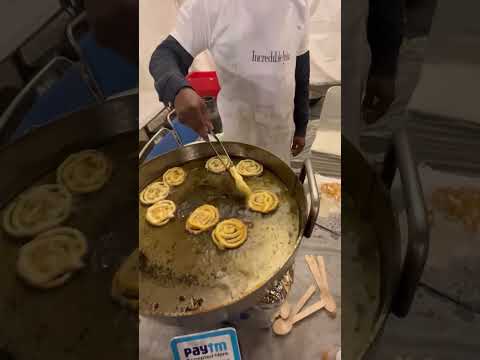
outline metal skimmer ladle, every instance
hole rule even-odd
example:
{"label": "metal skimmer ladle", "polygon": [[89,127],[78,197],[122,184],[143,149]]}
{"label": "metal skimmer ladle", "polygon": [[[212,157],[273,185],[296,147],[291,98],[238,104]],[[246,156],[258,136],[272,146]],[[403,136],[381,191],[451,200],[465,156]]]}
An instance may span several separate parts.
{"label": "metal skimmer ladle", "polygon": [[207,135],[207,139],[210,145],[214,151],[216,155],[233,178],[235,182],[237,189],[241,192],[248,198],[252,193],[252,191],[241,175],[237,172],[232,160],[231,159],[221,140],[213,132],[209,132],[216,140],[220,145],[223,150],[224,154],[227,158],[229,163],[226,164],[219,153],[215,148]]}
{"label": "metal skimmer ladle", "polygon": [[217,136],[214,132],[210,131],[209,134],[210,136],[211,134],[220,145],[223,151],[225,156],[227,157],[229,163],[227,164],[226,164],[218,151],[210,140],[209,136],[207,134],[207,140],[211,147],[214,151],[216,155],[225,167],[226,171],[227,170],[233,165],[233,162],[230,157],[227,151],[222,142]]}

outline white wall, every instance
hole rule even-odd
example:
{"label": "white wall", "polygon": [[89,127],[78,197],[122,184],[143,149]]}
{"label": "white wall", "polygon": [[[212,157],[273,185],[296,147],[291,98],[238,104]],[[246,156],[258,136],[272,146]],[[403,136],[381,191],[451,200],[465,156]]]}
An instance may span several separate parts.
{"label": "white wall", "polygon": [[[176,10],[184,0],[140,0],[139,14],[140,18],[139,67],[140,116],[139,121],[141,127],[159,111],[163,108],[163,104],[160,103],[154,87],[153,81],[148,69],[151,56],[155,49],[160,43],[173,29],[175,25]],[[205,71],[214,69],[214,63],[207,52],[198,56],[192,65],[192,71],[196,71],[200,70]]]}
{"label": "white wall", "polygon": [[151,55],[158,45],[172,29],[174,25],[175,15],[175,6],[174,1],[168,0],[140,0],[139,13],[140,18],[139,25],[140,34],[139,45],[139,92],[140,112],[139,117],[140,127],[160,110],[163,106],[158,102],[158,97],[155,91],[152,77],[150,76],[148,68]]}

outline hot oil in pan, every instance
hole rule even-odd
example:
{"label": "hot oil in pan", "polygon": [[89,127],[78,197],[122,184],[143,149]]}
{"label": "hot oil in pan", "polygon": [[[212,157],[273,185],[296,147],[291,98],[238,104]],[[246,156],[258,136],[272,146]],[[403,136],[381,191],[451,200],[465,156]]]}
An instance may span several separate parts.
{"label": "hot oil in pan", "polygon": [[[266,169],[261,177],[244,178],[252,190],[267,189],[278,194],[280,201],[279,208],[272,214],[264,215],[247,210],[246,200],[237,190],[229,173],[214,174],[207,171],[204,166],[205,159],[188,163],[182,167],[188,172],[186,183],[174,189],[168,198],[177,204],[177,217],[164,227],[153,227],[145,221],[146,207],[140,205],[140,246],[145,257],[142,265],[141,284],[141,313],[172,314],[185,312],[204,311],[228,304],[240,299],[262,285],[278,271],[292,254],[298,241],[299,225],[299,212],[297,202],[289,195],[285,186],[273,173]],[[248,239],[239,249],[222,251],[217,249],[211,238],[211,230],[199,235],[188,234],[185,229],[186,219],[193,210],[202,204],[211,204],[219,209],[220,219],[239,218],[248,225]]]}
{"label": "hot oil in pan", "polygon": [[[15,269],[18,250],[23,242],[9,237],[0,230],[0,347],[5,345],[15,358],[33,360],[48,359],[52,360],[77,359],[130,359],[138,356],[138,315],[128,311],[112,301],[110,294],[112,278],[119,265],[137,246],[136,228],[130,225],[137,218],[138,160],[138,145],[135,139],[130,134],[116,138],[100,149],[113,161],[113,171],[111,179],[102,189],[94,193],[74,196],[74,206],[71,217],[63,225],[79,228],[86,235],[89,247],[86,267],[72,277],[63,287],[42,291],[27,287],[16,275]],[[39,179],[35,185],[55,182],[55,167],[60,165],[54,162],[51,173]],[[63,154],[59,161],[70,154]]]}

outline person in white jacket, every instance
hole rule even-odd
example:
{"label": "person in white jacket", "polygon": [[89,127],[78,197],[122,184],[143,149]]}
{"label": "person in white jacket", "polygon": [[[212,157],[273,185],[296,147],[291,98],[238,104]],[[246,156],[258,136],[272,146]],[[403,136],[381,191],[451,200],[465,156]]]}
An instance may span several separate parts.
{"label": "person in white jacket", "polygon": [[150,68],[160,100],[175,107],[180,120],[204,138],[211,129],[203,101],[184,79],[194,58],[208,48],[215,63],[221,89],[217,99],[218,110],[222,120],[224,139],[255,145],[267,149],[288,164],[292,154],[297,155],[305,146],[305,136],[309,115],[308,97],[310,65],[308,44],[310,5],[307,0],[281,0],[274,2],[262,2],[251,0],[187,0],[178,11],[175,30],[158,47],[152,55]]}

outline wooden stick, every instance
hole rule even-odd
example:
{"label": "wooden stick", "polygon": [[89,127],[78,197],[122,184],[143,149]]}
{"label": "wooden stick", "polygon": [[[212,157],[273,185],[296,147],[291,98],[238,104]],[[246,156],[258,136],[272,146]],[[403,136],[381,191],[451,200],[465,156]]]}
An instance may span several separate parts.
{"label": "wooden stick", "polygon": [[[325,276],[326,272],[325,270],[321,270],[322,266],[319,266],[314,256],[306,255],[305,259],[316,282],[320,291],[322,299],[326,302],[325,306],[326,310],[334,316],[336,315],[336,305],[334,300],[330,293],[328,287],[328,283]],[[323,257],[319,256],[321,259],[321,264],[323,264],[323,269],[325,269],[325,265],[323,261]]]}
{"label": "wooden stick", "polygon": [[326,268],[324,260],[322,256],[317,256],[318,267],[321,275],[323,279],[326,289],[329,290],[328,279],[327,280]]}
{"label": "wooden stick", "polygon": [[273,322],[278,318],[280,317],[280,310],[277,311],[273,314],[271,318],[271,322]]}
{"label": "wooden stick", "polygon": [[324,297],[328,291],[328,287],[326,286],[318,265],[314,257],[310,255],[305,255],[305,259],[316,282],[320,291],[322,297]]}
{"label": "wooden stick", "polygon": [[329,289],[328,278],[325,265],[324,258],[321,256],[317,256],[317,260],[319,269],[323,279],[324,279],[324,284],[328,292],[331,304],[327,303],[329,302],[327,301],[326,307],[331,307],[332,309],[331,313],[336,313],[336,304],[334,299]]}
{"label": "wooden stick", "polygon": [[294,324],[300,321],[325,307],[325,303],[326,304],[324,300],[319,300],[321,301],[316,302],[294,316],[292,324]]}
{"label": "wooden stick", "polygon": [[296,304],[293,310],[290,314],[289,319],[293,319],[297,313],[299,313],[302,308],[315,292],[316,291],[316,287],[312,284]]}

